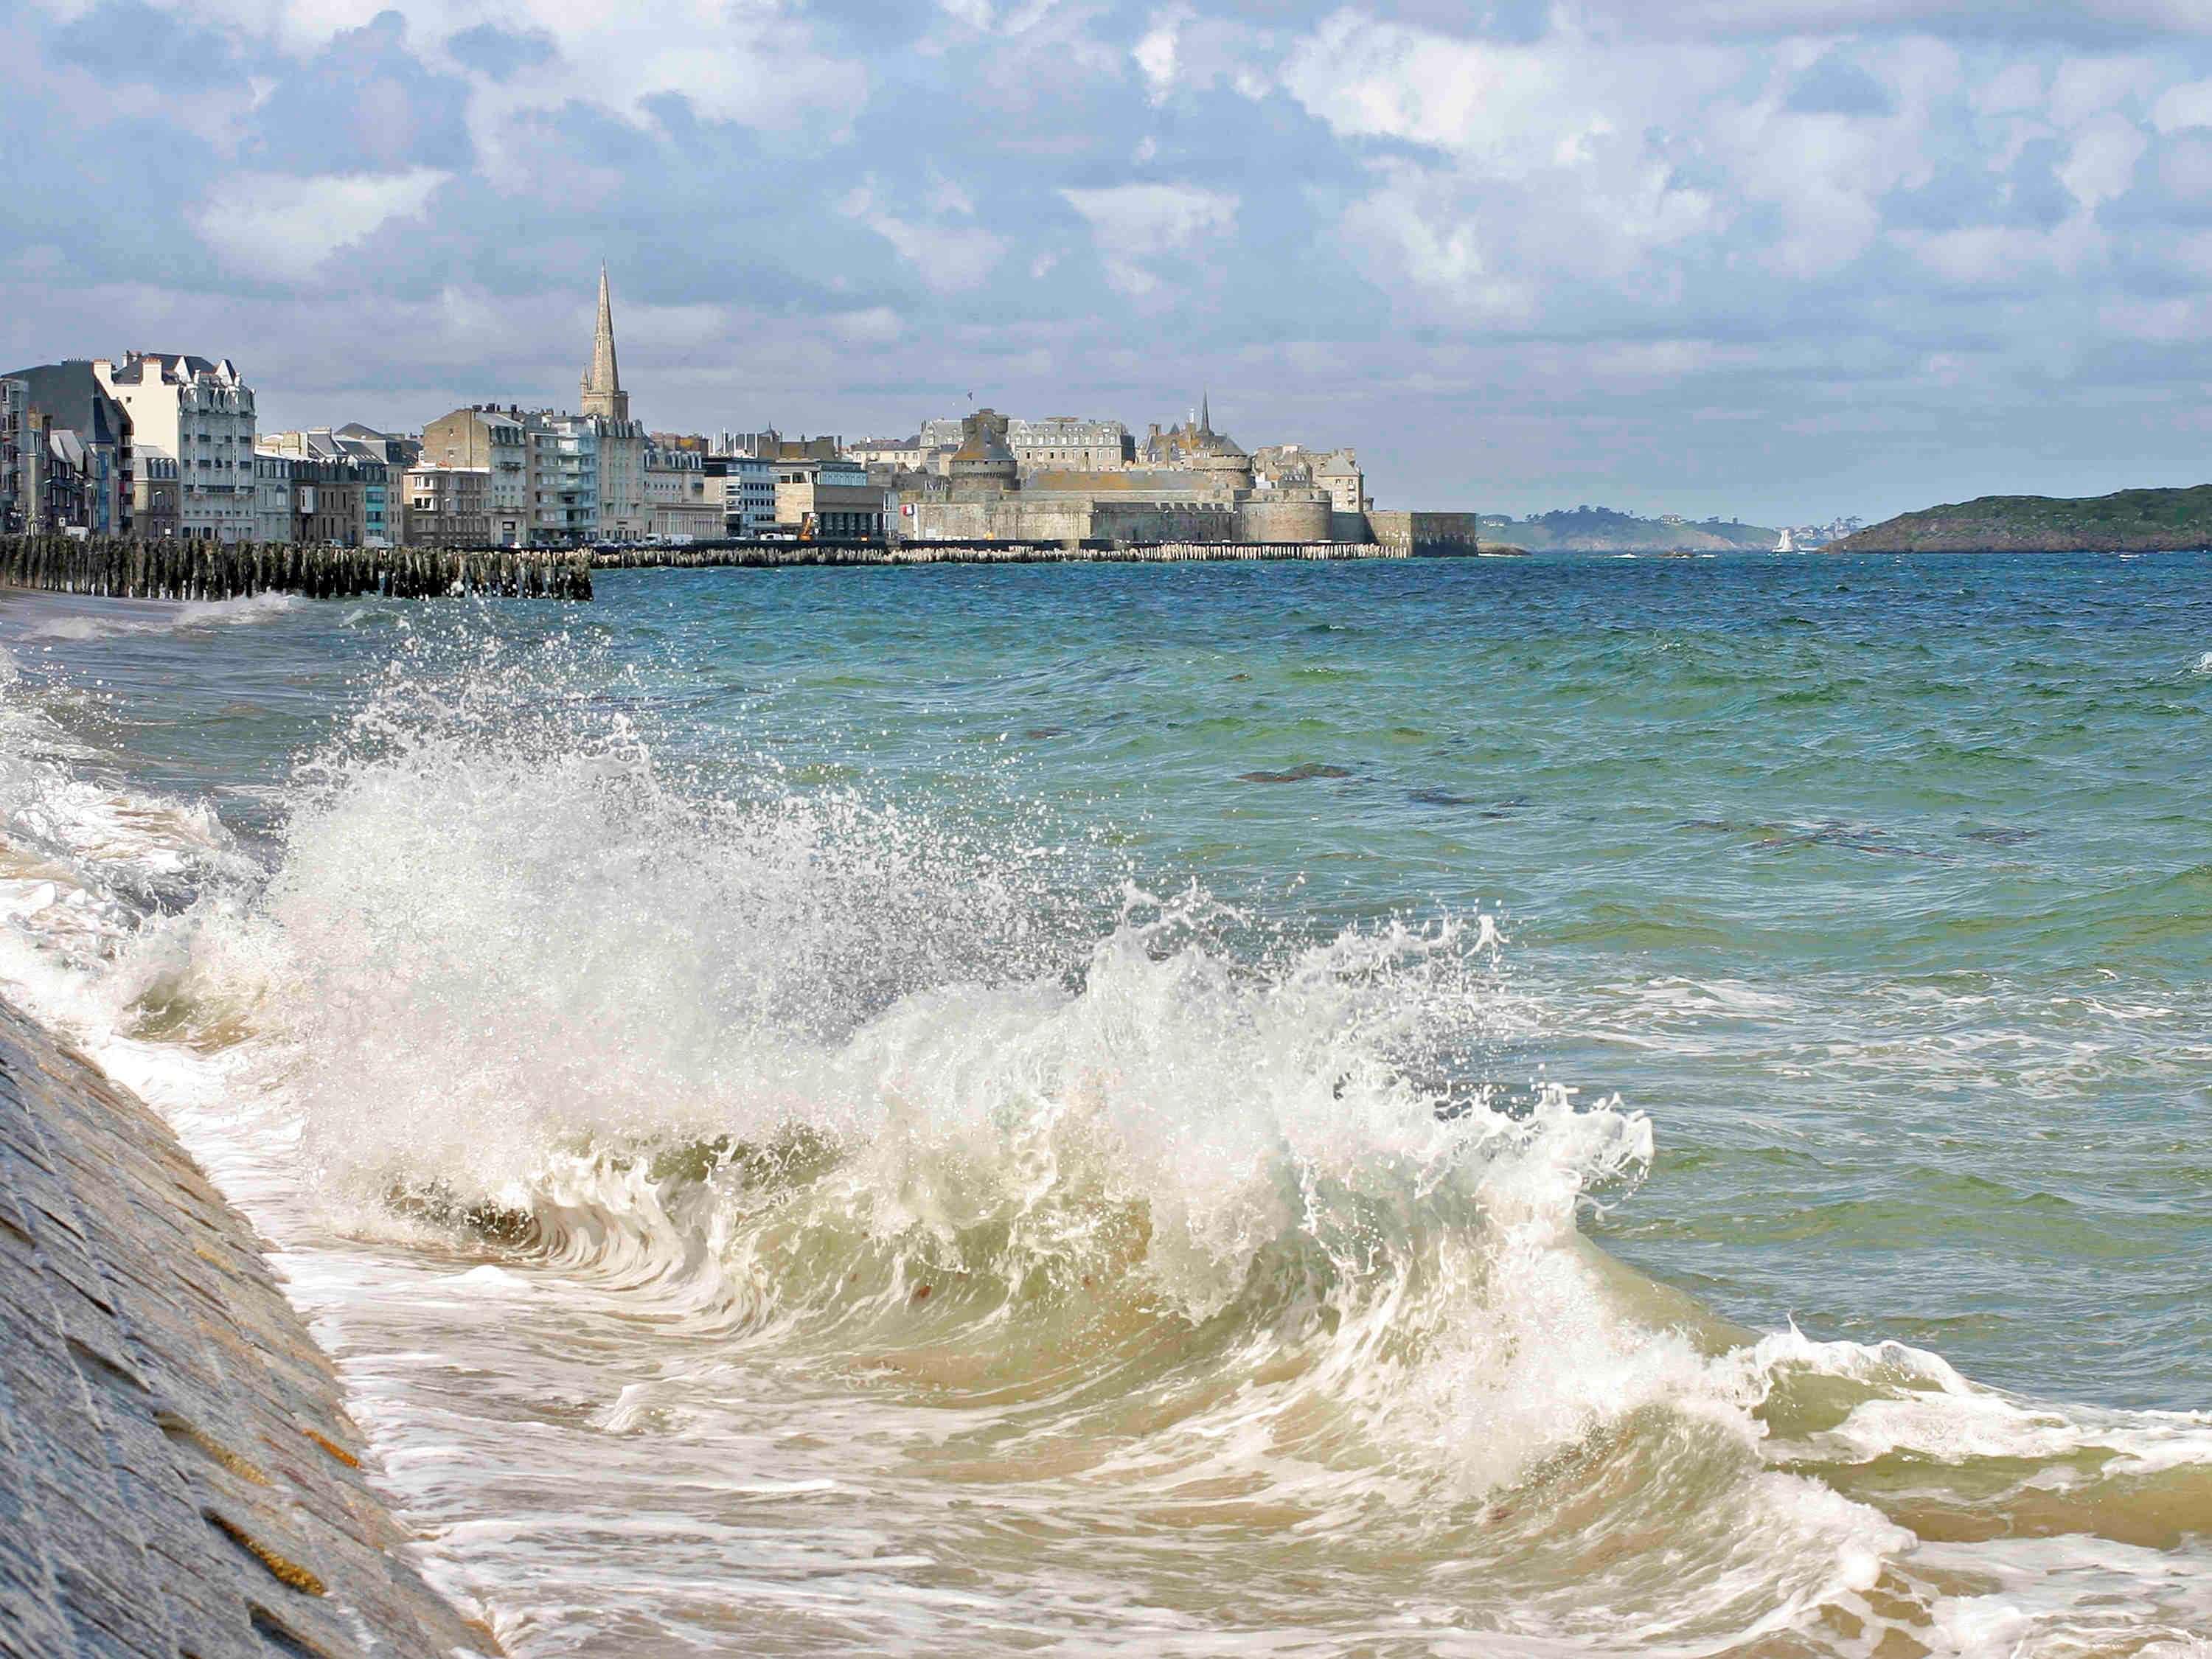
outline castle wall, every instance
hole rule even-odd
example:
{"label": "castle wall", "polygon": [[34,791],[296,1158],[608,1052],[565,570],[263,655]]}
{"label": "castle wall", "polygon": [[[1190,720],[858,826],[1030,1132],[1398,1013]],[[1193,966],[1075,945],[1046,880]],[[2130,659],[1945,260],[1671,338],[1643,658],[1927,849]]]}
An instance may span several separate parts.
{"label": "castle wall", "polygon": [[1257,496],[1238,505],[1238,540],[1254,543],[1326,542],[1333,539],[1331,506],[1326,496],[1314,491],[1308,499],[1273,500]]}
{"label": "castle wall", "polygon": [[910,515],[902,509],[893,529],[902,539],[921,542],[1056,542],[1076,546],[1096,533],[1091,506],[1084,501],[1027,502],[1017,495],[971,501],[915,501]]}
{"label": "castle wall", "polygon": [[1143,501],[1099,501],[1091,507],[1092,535],[1100,539],[1133,544],[1170,543],[1224,544],[1240,540],[1237,511],[1227,503],[1196,504],[1167,504]]}
{"label": "castle wall", "polygon": [[1448,556],[1472,555],[1478,550],[1478,514],[1472,513],[1383,511],[1367,514],[1375,541],[1404,556]]}
{"label": "castle wall", "polygon": [[1329,533],[1327,539],[1335,543],[1372,543],[1376,538],[1366,512],[1347,510],[1337,506],[1331,510]]}

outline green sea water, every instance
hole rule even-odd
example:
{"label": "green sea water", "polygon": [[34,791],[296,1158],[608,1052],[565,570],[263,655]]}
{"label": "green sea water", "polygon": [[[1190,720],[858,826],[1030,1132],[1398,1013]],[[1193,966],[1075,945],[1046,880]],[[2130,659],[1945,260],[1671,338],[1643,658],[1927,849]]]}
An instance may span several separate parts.
{"label": "green sea water", "polygon": [[[16,594],[0,600],[17,726],[3,805],[25,883],[81,882],[82,904],[16,906],[17,933],[123,988],[117,1030],[147,1041],[149,1008],[195,1000],[299,1054],[362,1039],[333,1010],[368,1008],[422,1066],[284,1085],[307,1151],[254,1165],[299,1231],[303,1266],[443,1560],[530,1653],[879,1646],[1189,1651],[2193,1652],[2212,1609],[2212,556],[1800,558],[1750,556],[1285,565],[605,573],[593,605],[289,604],[158,611]],[[802,1592],[816,1495],[858,1460],[883,1594],[879,1617]],[[417,1373],[377,1352],[459,1341],[408,1323],[486,1266],[506,1334]],[[531,1249],[365,1217],[366,1193],[537,1213]],[[1546,1206],[1633,1281],[1625,1310],[1554,1276],[1613,1273],[1496,1219]],[[737,1465],[803,1509],[690,1509],[667,1492]],[[610,1147],[694,1148],[709,1192],[653,1186]],[[825,1162],[765,1185],[735,1153],[800,1130]],[[1742,1407],[1766,1448],[1743,1468],[1680,1425]],[[515,1447],[544,1432],[555,1526],[532,1533]],[[764,1454],[775,1399],[816,1412],[803,1455]],[[1756,1385],[1674,1380],[1765,1340]],[[1480,1118],[1528,1139],[1507,1154],[1434,1137]],[[1063,1328],[1113,1264],[1143,1291]],[[440,1115],[473,1111],[475,1143],[434,1165]],[[1771,1503],[1776,1560],[1727,1528]],[[424,1461],[433,1443],[479,1447],[481,1478]],[[114,827],[166,812],[151,851]],[[1631,1516],[1594,1557],[1591,1514]],[[1101,1101],[1078,1156],[1068,1114]]]}

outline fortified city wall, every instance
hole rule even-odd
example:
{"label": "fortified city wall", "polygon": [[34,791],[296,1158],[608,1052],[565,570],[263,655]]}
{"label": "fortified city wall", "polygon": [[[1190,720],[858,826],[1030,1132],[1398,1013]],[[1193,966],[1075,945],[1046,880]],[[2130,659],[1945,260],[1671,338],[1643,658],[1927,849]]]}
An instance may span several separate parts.
{"label": "fortified city wall", "polygon": [[1472,513],[1387,511],[1371,511],[1366,514],[1375,541],[1401,556],[1447,556],[1472,555],[1479,549],[1479,514]]}
{"label": "fortified city wall", "polygon": [[345,1413],[336,1373],[284,1297],[246,1220],[226,1203],[155,1113],[3,1000],[0,1003],[0,1655],[22,1659],[428,1659],[499,1653],[497,1642],[433,1592],[406,1553],[406,1535],[368,1484],[363,1437]]}

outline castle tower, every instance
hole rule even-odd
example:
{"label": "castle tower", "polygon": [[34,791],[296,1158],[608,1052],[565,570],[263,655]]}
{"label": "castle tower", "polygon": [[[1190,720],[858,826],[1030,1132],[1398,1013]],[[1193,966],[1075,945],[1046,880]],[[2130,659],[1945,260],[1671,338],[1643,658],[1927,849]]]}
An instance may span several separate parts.
{"label": "castle tower", "polygon": [[603,263],[599,283],[597,330],[591,363],[580,383],[580,409],[583,413],[626,423],[629,417],[628,396],[620,386],[611,315],[611,293],[606,270]]}

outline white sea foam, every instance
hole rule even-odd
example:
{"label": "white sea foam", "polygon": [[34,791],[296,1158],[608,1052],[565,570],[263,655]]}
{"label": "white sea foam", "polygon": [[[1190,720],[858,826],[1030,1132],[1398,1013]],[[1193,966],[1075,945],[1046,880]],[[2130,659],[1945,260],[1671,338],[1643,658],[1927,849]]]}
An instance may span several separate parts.
{"label": "white sea foam", "polygon": [[181,633],[191,630],[256,624],[295,611],[311,602],[295,595],[267,592],[230,599],[213,601],[137,601],[102,603],[96,611],[45,619],[25,630],[24,639],[82,642],[106,638]]}

